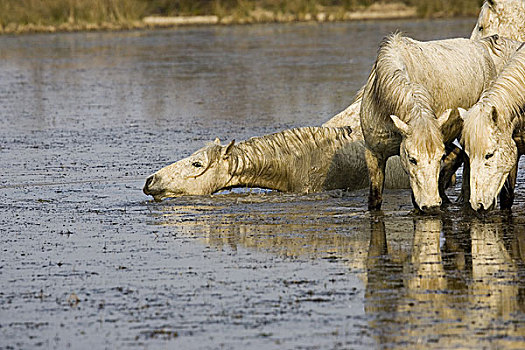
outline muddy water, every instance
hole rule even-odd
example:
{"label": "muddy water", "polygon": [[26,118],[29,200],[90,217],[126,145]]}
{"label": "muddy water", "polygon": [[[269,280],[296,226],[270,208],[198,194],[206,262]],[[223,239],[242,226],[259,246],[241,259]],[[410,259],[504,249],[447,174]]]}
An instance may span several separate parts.
{"label": "muddy water", "polygon": [[354,92],[363,84],[381,37],[397,29],[422,40],[469,35],[473,19],[446,21],[402,21],[187,28],[167,31],[0,36],[0,222],[1,228],[0,283],[0,348],[144,348],[225,349],[448,348],[525,348],[525,178],[520,174],[516,206],[511,214],[499,212],[480,220],[454,206],[437,218],[413,216],[408,191],[388,191],[383,214],[371,215],[366,211],[365,190],[342,196],[337,192],[301,196],[252,192],[175,199],[154,203],[141,192],[146,175],[217,138],[238,140],[295,126],[318,125],[348,105]]}

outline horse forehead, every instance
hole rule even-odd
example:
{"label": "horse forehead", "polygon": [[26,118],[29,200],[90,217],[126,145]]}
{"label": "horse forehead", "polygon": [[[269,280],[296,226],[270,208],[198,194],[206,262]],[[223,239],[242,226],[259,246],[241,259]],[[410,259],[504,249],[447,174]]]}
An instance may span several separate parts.
{"label": "horse forehead", "polygon": [[442,140],[438,140],[433,138],[427,137],[420,135],[413,135],[406,138],[403,144],[405,149],[410,155],[415,156],[432,158],[437,156],[441,157],[444,151],[444,145]]}
{"label": "horse forehead", "polygon": [[464,141],[465,150],[469,155],[471,157],[484,157],[485,153],[493,149],[498,145],[497,134],[495,131],[495,126],[488,122],[484,121],[470,132],[467,133],[467,134],[463,141]]}

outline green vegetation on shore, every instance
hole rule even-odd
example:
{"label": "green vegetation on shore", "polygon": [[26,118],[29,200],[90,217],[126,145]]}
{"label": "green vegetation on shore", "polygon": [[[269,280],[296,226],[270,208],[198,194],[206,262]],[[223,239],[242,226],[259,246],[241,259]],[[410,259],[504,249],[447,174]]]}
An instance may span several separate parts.
{"label": "green vegetation on shore", "polygon": [[142,19],[149,16],[217,16],[221,23],[239,23],[304,20],[342,20],[351,18],[346,14],[357,11],[365,11],[373,6],[379,13],[383,7],[387,11],[397,8],[393,4],[401,8],[414,9],[413,13],[419,17],[468,16],[477,14],[483,1],[479,0],[350,0],[0,0],[0,32],[6,33],[32,31],[42,31],[137,28],[146,26]]}

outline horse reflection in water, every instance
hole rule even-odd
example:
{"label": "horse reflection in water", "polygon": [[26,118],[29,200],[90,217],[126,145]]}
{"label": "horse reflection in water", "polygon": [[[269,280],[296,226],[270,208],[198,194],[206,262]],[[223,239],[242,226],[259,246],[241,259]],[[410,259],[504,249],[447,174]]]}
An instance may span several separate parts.
{"label": "horse reflection in water", "polygon": [[[475,300],[478,307],[472,310],[472,321],[475,327],[482,329],[490,329],[493,318],[499,316],[507,320],[510,314],[518,310],[525,311],[524,300],[524,286],[518,282],[523,282],[518,273],[517,260],[513,260],[513,255],[519,255],[522,262],[525,256],[523,231],[519,239],[514,236],[514,241],[506,242],[502,236],[502,229],[496,224],[485,224],[477,222],[471,226],[472,252],[472,273],[473,283],[470,293],[470,297]],[[522,323],[518,335],[525,336],[525,324]],[[507,248],[507,244],[513,245]],[[485,312],[489,310],[494,312]]]}
{"label": "horse reflection in water", "polygon": [[[448,221],[439,217],[399,218],[372,215],[370,223],[359,213],[353,216],[341,211],[311,213],[311,204],[300,205],[294,202],[290,195],[290,203],[263,203],[265,208],[275,205],[270,212],[262,213],[253,208],[242,213],[226,214],[224,209],[209,207],[207,211],[195,210],[190,216],[200,215],[193,222],[173,220],[167,215],[165,223],[175,226],[189,236],[202,233],[201,242],[216,249],[236,251],[240,248],[266,253],[288,259],[332,259],[348,266],[350,273],[360,278],[365,289],[365,310],[370,334],[381,348],[452,348],[522,348],[525,343],[525,321],[525,297],[525,281],[522,276],[525,271],[525,232],[518,223],[506,218],[497,217],[487,223],[472,219]],[[180,206],[170,209],[180,218],[181,211],[193,209]],[[348,285],[348,292],[357,285]]]}
{"label": "horse reflection in water", "polygon": [[[509,326],[512,313],[525,311],[523,295],[525,284],[519,273],[519,265],[522,270],[525,256],[524,232],[509,232],[512,224],[497,222],[484,223],[476,221],[472,222],[469,232],[447,232],[440,218],[423,218],[415,220],[411,254],[404,258],[398,257],[388,248],[387,235],[383,218],[375,219],[371,222],[371,236],[368,263],[368,281],[366,295],[366,311],[372,318],[370,324],[381,347],[392,348],[411,346],[425,348],[522,348],[525,344],[525,323]],[[470,232],[470,245],[467,240]]]}
{"label": "horse reflection in water", "polygon": [[[255,196],[245,195],[216,198],[189,197],[179,199],[176,205],[166,207],[166,211],[174,214],[163,214],[163,225],[173,226],[178,236],[199,237],[202,243],[217,249],[237,251],[239,247],[265,252],[285,258],[294,258],[303,257],[315,259],[321,258],[348,259],[347,263],[362,280],[366,282],[366,252],[368,248],[369,240],[366,222],[359,214],[356,221],[349,226],[346,220],[349,214],[339,208],[328,208],[320,207],[312,211],[312,203],[304,200],[317,201],[328,198],[326,194],[313,194],[298,201],[295,195],[279,195]],[[184,201],[190,203],[195,200],[209,201],[210,205],[186,206]],[[230,212],[232,205],[239,205],[245,208],[242,212]],[[230,204],[228,197],[236,202]],[[349,229],[353,234],[348,234]]]}
{"label": "horse reflection in water", "polygon": [[[166,209],[176,215],[164,215],[165,224],[174,226],[175,231],[191,236],[200,235],[203,243],[217,249],[231,250],[246,249],[290,259],[327,259],[348,266],[350,275],[359,277],[363,285],[352,284],[339,292],[345,294],[356,288],[364,288],[364,306],[369,334],[381,348],[417,347],[424,343],[424,348],[525,348],[525,233],[521,217],[494,217],[486,223],[471,218],[427,217],[409,218],[379,215],[370,217],[364,212],[349,213],[349,209],[325,208],[312,212],[310,203],[296,203],[297,197],[269,196],[278,200],[265,199],[266,203],[252,203],[249,209],[232,213],[227,202],[222,208],[216,204],[203,211],[201,207],[179,205]],[[328,276],[319,276],[316,285],[321,285]],[[247,200],[260,200],[260,195],[254,197],[241,197]],[[318,203],[320,198],[310,198]]]}

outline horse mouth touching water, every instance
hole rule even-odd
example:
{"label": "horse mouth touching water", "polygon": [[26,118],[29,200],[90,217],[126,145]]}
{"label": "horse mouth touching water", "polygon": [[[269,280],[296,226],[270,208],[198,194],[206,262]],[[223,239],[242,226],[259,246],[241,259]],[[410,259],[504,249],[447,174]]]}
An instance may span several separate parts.
{"label": "horse mouth touching water", "polygon": [[176,190],[168,190],[164,188],[162,189],[158,188],[158,180],[155,174],[148,177],[143,188],[143,194],[149,195],[153,197],[155,201],[161,201],[162,199],[169,198],[178,197],[184,195],[183,191],[175,189]]}
{"label": "horse mouth touching water", "polygon": [[[147,178],[143,191],[147,195],[153,196],[155,200],[186,195],[209,195],[221,190],[239,187],[263,188],[292,193],[309,193],[339,189],[346,190],[354,190],[368,187],[368,181],[364,151],[364,143],[360,136],[354,137],[351,127],[305,127],[286,130],[278,133],[252,138],[237,144],[233,141],[227,146],[222,146],[219,140],[197,151],[188,157],[163,168]],[[408,178],[403,170],[398,157],[393,157],[387,166],[386,175],[386,186],[390,188],[409,188]]]}
{"label": "horse mouth touching water", "polygon": [[167,198],[185,195],[201,195],[213,193],[224,186],[231,178],[228,173],[228,163],[217,161],[221,158],[226,161],[234,144],[234,140],[227,146],[221,146],[218,138],[214,143],[199,150],[190,156],[161,169],[147,178],[143,191],[147,195],[151,195],[157,201]]}
{"label": "horse mouth touching water", "polygon": [[[525,21],[519,20],[520,16],[524,17],[524,13],[518,9],[520,6],[524,9],[525,1],[521,0],[492,0],[485,3],[479,16],[477,24],[472,33],[471,39],[478,39],[487,35],[500,32],[502,35],[514,38],[525,35],[524,26]],[[164,198],[173,197],[190,194],[209,194],[205,193],[188,191],[186,189],[174,188],[169,189],[161,188],[163,183],[166,184],[165,180],[156,174],[149,177],[145,185],[143,190],[147,195],[151,195],[157,200]],[[404,162],[405,168],[409,168],[412,160],[417,160],[420,164],[422,160],[418,160],[410,154],[406,154]],[[353,125],[340,117],[335,125]],[[198,173],[195,175],[190,175],[187,177],[196,179],[204,175]],[[355,105],[352,112],[359,110],[360,98]],[[351,117],[343,116],[347,119],[351,118],[356,113],[351,113]],[[434,158],[439,158],[438,151]],[[427,207],[423,202],[422,207]],[[496,67],[499,63],[495,61]],[[357,121],[357,125],[361,124]],[[438,169],[438,166],[433,167]]]}

